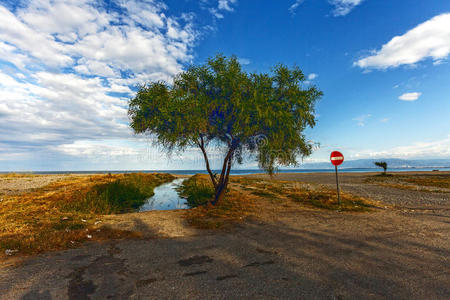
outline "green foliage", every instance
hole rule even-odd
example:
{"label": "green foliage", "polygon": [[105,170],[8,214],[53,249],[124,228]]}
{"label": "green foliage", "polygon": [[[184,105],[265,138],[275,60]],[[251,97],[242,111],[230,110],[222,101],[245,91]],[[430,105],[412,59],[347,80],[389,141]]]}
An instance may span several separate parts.
{"label": "green foliage", "polygon": [[67,203],[65,207],[67,209],[91,213],[101,214],[120,213],[129,212],[137,209],[144,204],[146,199],[150,197],[155,193],[153,191],[156,186],[174,179],[173,175],[167,174],[144,174],[135,173],[131,174],[125,174],[124,178],[105,183],[94,185],[79,201]]}
{"label": "green foliage", "polygon": [[388,166],[387,163],[388,162],[382,161],[378,162],[374,162],[375,165],[379,167],[383,168],[384,172],[384,174],[386,174],[387,166]]}
{"label": "green foliage", "polygon": [[202,178],[198,176],[193,176],[184,181],[182,185],[179,187],[178,191],[181,197],[186,198],[187,203],[191,208],[207,204],[214,196],[214,188],[206,180],[202,180]]}
{"label": "green foliage", "polygon": [[[309,155],[312,149],[302,132],[307,127],[315,126],[314,108],[315,102],[323,94],[314,86],[304,86],[305,76],[298,67],[289,68],[283,65],[274,66],[271,74],[265,73],[258,74],[244,72],[236,57],[217,56],[209,59],[205,65],[192,66],[174,78],[174,84],[170,86],[163,82],[151,82],[140,87],[135,98],[130,100],[129,107],[130,125],[136,133],[147,133],[153,135],[158,143],[170,152],[174,150],[183,150],[191,146],[213,145],[225,148],[230,160],[241,163],[245,154],[251,154],[258,160],[260,167],[272,174],[277,165],[295,165],[297,158]],[[228,168],[225,160],[224,168]],[[211,173],[211,181],[215,182]]]}

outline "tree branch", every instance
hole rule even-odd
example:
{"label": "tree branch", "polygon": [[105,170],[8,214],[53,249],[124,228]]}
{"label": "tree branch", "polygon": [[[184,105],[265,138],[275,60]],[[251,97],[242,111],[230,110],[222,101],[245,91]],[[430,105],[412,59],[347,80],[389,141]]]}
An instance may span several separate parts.
{"label": "tree branch", "polygon": [[224,186],[226,189],[227,183],[228,185],[230,171],[231,169],[232,160],[231,157],[228,161],[227,167],[227,171],[226,173]]}
{"label": "tree branch", "polygon": [[224,177],[226,172],[228,161],[231,160],[231,156],[234,150],[233,148],[230,148],[225,158],[224,159],[221,174],[218,183],[219,185],[223,184]]}
{"label": "tree branch", "polygon": [[215,197],[214,201],[211,203],[214,205],[216,204],[223,195],[223,194],[226,190],[229,180],[229,176],[231,168],[232,162],[232,157],[228,157],[227,163],[226,164],[223,170],[227,169],[226,170],[225,177],[221,180],[223,181],[219,183],[216,190]]}
{"label": "tree branch", "polygon": [[209,161],[205,147],[204,143],[203,136],[200,136],[200,142],[197,143],[201,150],[203,154],[206,165],[206,167],[212,182],[215,188],[217,185],[217,181],[215,177],[210,168]]}

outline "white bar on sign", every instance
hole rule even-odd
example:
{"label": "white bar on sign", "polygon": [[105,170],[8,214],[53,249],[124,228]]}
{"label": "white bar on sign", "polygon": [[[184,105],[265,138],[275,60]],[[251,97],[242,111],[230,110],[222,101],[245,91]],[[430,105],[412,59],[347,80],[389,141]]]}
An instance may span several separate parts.
{"label": "white bar on sign", "polygon": [[341,156],[337,157],[332,157],[331,160],[341,160],[345,159]]}

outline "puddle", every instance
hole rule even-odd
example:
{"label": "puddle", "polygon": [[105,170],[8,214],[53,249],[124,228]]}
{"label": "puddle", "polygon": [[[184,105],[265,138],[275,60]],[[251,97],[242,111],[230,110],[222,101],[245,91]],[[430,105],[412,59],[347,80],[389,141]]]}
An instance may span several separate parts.
{"label": "puddle", "polygon": [[181,185],[185,178],[179,178],[169,183],[163,184],[159,186],[154,189],[154,195],[147,199],[146,203],[141,206],[139,210],[141,212],[143,211],[160,210],[186,209],[190,207],[187,204],[185,199],[180,197],[176,189]]}

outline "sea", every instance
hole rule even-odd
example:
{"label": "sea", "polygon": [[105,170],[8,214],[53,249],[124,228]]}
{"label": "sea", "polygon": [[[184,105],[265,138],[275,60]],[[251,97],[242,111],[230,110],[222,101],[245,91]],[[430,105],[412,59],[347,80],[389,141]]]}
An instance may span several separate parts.
{"label": "sea", "polygon": [[[114,174],[119,173],[134,173],[138,172],[147,173],[168,173],[182,175],[207,174],[207,170],[96,170],[74,171],[66,170],[68,171],[43,171],[21,172],[15,172],[13,173],[50,174],[105,174],[110,173]],[[420,167],[415,168],[411,167],[409,168],[389,168],[387,172],[403,172],[440,171],[450,171],[450,167]],[[333,167],[328,169],[280,169],[275,173],[332,173],[336,171]],[[339,168],[339,172],[349,173],[370,172],[380,172],[383,170],[379,168]],[[264,171],[260,169],[232,169],[230,172],[231,175],[244,175],[264,173]],[[220,170],[213,170],[214,173],[220,173]],[[11,172],[0,172],[0,174],[5,174]]]}

